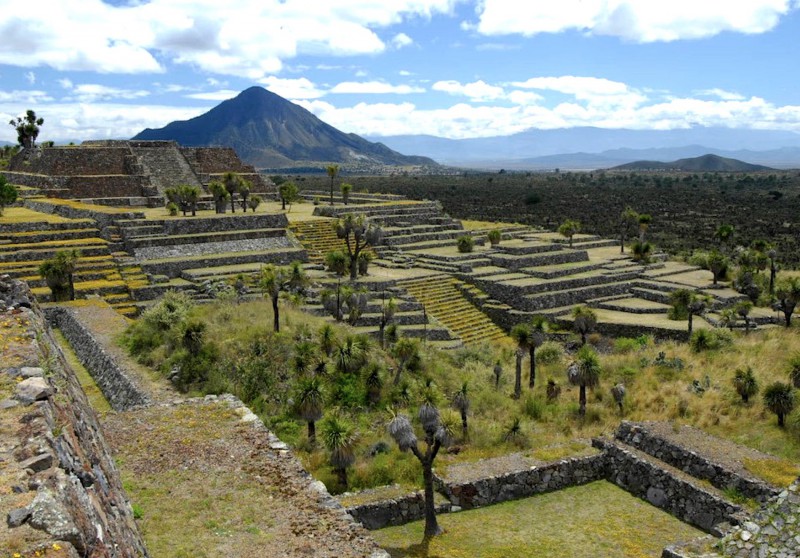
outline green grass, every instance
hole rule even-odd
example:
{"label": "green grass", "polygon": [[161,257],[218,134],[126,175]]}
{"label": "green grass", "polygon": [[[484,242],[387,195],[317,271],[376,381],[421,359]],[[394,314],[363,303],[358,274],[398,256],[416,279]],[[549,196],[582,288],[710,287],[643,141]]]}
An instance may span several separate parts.
{"label": "green grass", "polygon": [[638,558],[659,556],[664,546],[677,541],[700,537],[702,533],[607,482],[601,481],[583,486],[470,511],[440,515],[439,522],[446,532],[432,541],[426,554],[420,544],[424,523],[420,521],[398,527],[393,527],[372,532],[376,539],[393,557],[459,558],[463,557],[502,558],[528,557],[545,558],[551,557],[592,558],[599,556],[612,556],[616,558]]}
{"label": "green grass", "polygon": [[113,410],[100,389],[84,366],[80,362],[66,339],[59,329],[54,329],[53,331],[57,341],[62,350],[69,365],[73,369],[82,388],[95,412],[101,415]]}

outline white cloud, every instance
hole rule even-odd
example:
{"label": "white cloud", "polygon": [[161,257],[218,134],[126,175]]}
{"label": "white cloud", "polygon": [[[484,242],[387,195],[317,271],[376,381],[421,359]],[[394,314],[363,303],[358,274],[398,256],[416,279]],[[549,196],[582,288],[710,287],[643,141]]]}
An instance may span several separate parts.
{"label": "white cloud", "polygon": [[73,101],[85,103],[118,99],[139,99],[150,95],[149,91],[141,90],[132,90],[106,86],[98,84],[88,84],[72,85],[71,83],[70,95],[63,100],[68,101]]}
{"label": "white cloud", "polygon": [[742,1],[720,0],[672,0],[668,1],[642,0],[562,0],[558,2],[518,2],[514,0],[483,0],[478,7],[478,23],[474,27],[480,33],[487,35],[521,34],[527,36],[543,33],[556,33],[571,30],[598,35],[610,35],[637,42],[669,41],[710,37],[726,31],[750,34],[766,32],[775,27],[781,18],[798,5],[795,0],[752,0]]}
{"label": "white cloud", "polygon": [[395,49],[400,49],[409,46],[413,44],[413,40],[405,33],[398,33],[392,38],[391,43]]}
{"label": "white cloud", "polygon": [[485,101],[499,99],[504,97],[504,91],[502,87],[490,85],[481,80],[474,82],[465,84],[452,80],[436,81],[432,86],[433,90],[440,91],[455,95],[462,95],[467,97],[474,101]]}
{"label": "white cloud", "polygon": [[34,72],[33,71],[29,71],[24,74],[24,76],[26,80],[31,85],[35,84],[36,80],[36,76]]}
{"label": "white cloud", "polygon": [[187,98],[202,100],[223,101],[236,97],[241,92],[227,89],[226,90],[222,90],[207,92],[194,93],[183,95]]}
{"label": "white cloud", "polygon": [[73,83],[70,79],[66,78],[63,78],[58,80],[59,85],[63,88],[66,89],[72,89],[73,85]]}
{"label": "white cloud", "polygon": [[[301,54],[342,56],[382,53],[387,47],[374,31],[416,17],[430,18],[434,14],[450,12],[457,0],[396,0],[390,3],[370,0],[344,0],[311,4],[304,0],[239,0],[234,8],[216,0],[154,0],[113,5],[99,0],[32,0],[28,2],[11,2],[0,11],[0,63],[30,68],[48,66],[65,71],[93,71],[109,73],[127,73],[164,72],[162,61],[168,60],[194,66],[208,72],[257,79],[281,70],[285,61]],[[411,38],[401,33],[393,38],[395,46],[405,46]]]}
{"label": "white cloud", "polygon": [[[34,90],[24,91],[20,90],[8,91],[4,91],[0,90],[0,103],[13,102],[19,102],[21,107],[24,104],[32,104],[49,101],[53,100],[49,93],[39,90]],[[24,114],[26,108],[24,108],[19,111],[20,114]]]}
{"label": "white cloud", "polygon": [[367,82],[343,82],[336,85],[330,89],[330,93],[345,94],[401,94],[424,93],[425,89],[408,85],[394,85],[380,81],[371,81]]}
{"label": "white cloud", "polygon": [[325,92],[319,88],[312,82],[306,78],[288,79],[269,76],[258,80],[259,83],[263,85],[272,92],[289,99],[314,99],[324,96]]}
{"label": "white cloud", "polygon": [[586,102],[592,105],[605,107],[618,106],[635,106],[647,101],[647,96],[623,83],[602,78],[575,76],[560,76],[558,77],[539,77],[531,78],[523,82],[512,82],[513,86],[523,89],[531,89],[545,91],[552,91],[572,96],[577,100]]}
{"label": "white cloud", "polygon": [[413,73],[407,70],[401,70],[397,73],[401,76],[406,77],[413,75],[414,75]]}
{"label": "white cloud", "polygon": [[[45,121],[42,127],[41,140],[65,141],[95,139],[129,138],[146,128],[158,128],[176,120],[186,120],[209,110],[210,106],[205,108],[192,108],[152,105],[151,106],[113,103],[43,103],[32,106],[27,102],[18,98],[8,99],[6,94],[0,93],[0,119],[7,121],[11,118],[24,113],[26,109],[33,108]],[[5,126],[8,130],[0,128],[0,140],[17,141],[11,126]]]}
{"label": "white cloud", "polygon": [[745,100],[745,97],[743,95],[733,92],[727,91],[723,89],[717,88],[709,89],[696,91],[695,95],[701,96],[705,96],[716,97],[723,100],[730,101],[738,101]]}

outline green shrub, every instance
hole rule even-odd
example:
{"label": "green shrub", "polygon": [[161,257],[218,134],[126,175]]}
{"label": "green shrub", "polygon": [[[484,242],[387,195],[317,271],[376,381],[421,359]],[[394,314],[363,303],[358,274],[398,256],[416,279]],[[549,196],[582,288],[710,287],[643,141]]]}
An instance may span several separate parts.
{"label": "green shrub", "polygon": [[564,356],[564,349],[558,342],[552,341],[546,341],[536,350],[536,362],[543,365],[560,363]]}
{"label": "green shrub", "polygon": [[487,233],[487,237],[493,247],[500,243],[502,236],[500,229],[493,229]]}
{"label": "green shrub", "polygon": [[545,409],[545,403],[539,398],[528,394],[523,403],[523,411],[525,415],[534,420],[538,421],[542,419]]}
{"label": "green shrub", "polygon": [[733,336],[729,331],[717,329],[712,330],[704,329],[699,329],[694,332],[690,340],[690,347],[695,352],[701,352],[707,350],[715,350],[732,345],[733,341]]}
{"label": "green shrub", "polygon": [[617,353],[624,354],[636,351],[642,349],[642,344],[638,338],[628,338],[622,337],[614,340],[613,347],[614,352]]}
{"label": "green shrub", "polygon": [[343,276],[349,272],[349,268],[350,260],[349,255],[342,250],[329,251],[325,256],[325,262],[328,270],[338,275]]}
{"label": "green shrub", "polygon": [[467,235],[463,235],[457,238],[457,243],[458,251],[462,253],[468,253],[473,251],[474,247],[474,240],[471,236]]}
{"label": "green shrub", "polygon": [[179,210],[178,205],[173,202],[170,202],[166,204],[166,209],[170,217],[171,216],[177,216]]}

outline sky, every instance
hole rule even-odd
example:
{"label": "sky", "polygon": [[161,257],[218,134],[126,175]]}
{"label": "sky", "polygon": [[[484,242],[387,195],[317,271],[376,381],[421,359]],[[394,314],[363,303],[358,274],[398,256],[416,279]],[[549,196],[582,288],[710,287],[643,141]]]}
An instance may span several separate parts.
{"label": "sky", "polygon": [[[371,136],[422,134],[453,138],[508,135],[531,128],[545,129],[590,126],[607,128],[666,129],[712,126],[800,131],[800,0],[227,0],[0,0],[0,120],[7,122],[31,108],[45,120],[39,139],[59,142],[131,137],[143,129],[195,117],[252,85],[260,85],[304,107],[341,131]],[[12,126],[0,126],[0,141],[17,141]]]}

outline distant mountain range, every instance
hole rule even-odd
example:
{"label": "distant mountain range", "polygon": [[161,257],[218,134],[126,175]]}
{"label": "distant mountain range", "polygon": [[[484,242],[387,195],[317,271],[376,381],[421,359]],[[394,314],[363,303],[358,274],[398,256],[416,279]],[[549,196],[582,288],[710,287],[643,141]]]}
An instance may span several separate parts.
{"label": "distant mountain range", "polygon": [[607,168],[639,160],[655,160],[666,161],[701,156],[709,153],[777,168],[800,168],[800,134],[784,131],[700,127],[680,130],[636,130],[577,127],[551,130],[528,130],[514,135],[456,140],[423,135],[408,136],[367,137],[380,140],[390,147],[399,151],[423,153],[443,164],[473,168],[520,170],[525,169],[590,169]]}
{"label": "distant mountain range", "polygon": [[765,166],[750,164],[739,160],[721,157],[713,154],[708,154],[698,157],[686,158],[670,162],[651,161],[645,160],[636,161],[614,167],[610,170],[645,171],[656,170],[694,172],[750,172],[775,170]]}
{"label": "distant mountain range", "polygon": [[261,87],[251,87],[232,99],[223,102],[206,113],[190,120],[173,122],[160,129],[146,129],[135,136],[133,140],[174,140],[185,146],[231,146],[244,161],[258,168],[288,167],[329,163],[341,163],[364,167],[379,165],[414,166],[436,166],[435,162],[427,157],[403,155],[378,142],[371,142],[355,134],[347,134],[323,122],[307,110]]}

